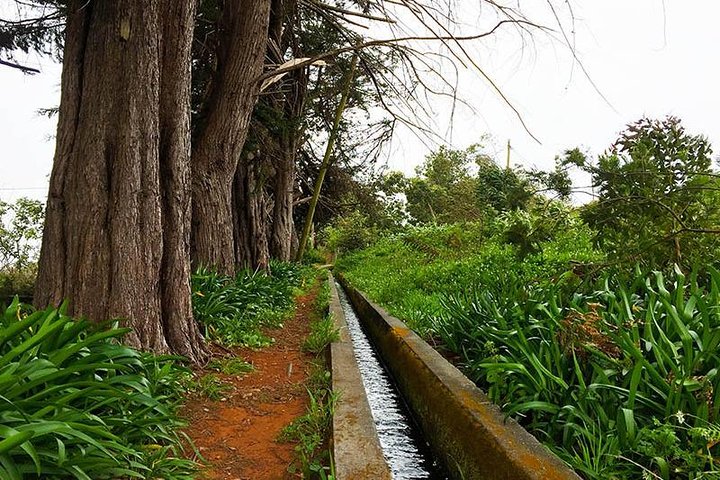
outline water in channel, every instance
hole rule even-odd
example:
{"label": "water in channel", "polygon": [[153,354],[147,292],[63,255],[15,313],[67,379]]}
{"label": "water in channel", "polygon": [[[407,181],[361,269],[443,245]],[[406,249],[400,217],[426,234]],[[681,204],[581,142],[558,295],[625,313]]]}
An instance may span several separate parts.
{"label": "water in channel", "polygon": [[357,315],[339,283],[337,287],[341,303],[345,316],[355,355],[378,434],[383,453],[391,469],[393,478],[399,480],[432,479],[446,479],[447,477],[432,458],[429,447],[408,412],[407,408],[361,327]]}

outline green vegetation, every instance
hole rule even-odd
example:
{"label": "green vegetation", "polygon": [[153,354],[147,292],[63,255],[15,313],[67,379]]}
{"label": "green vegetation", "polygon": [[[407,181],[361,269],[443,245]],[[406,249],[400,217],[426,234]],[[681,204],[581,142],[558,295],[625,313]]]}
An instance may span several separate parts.
{"label": "green vegetation", "polygon": [[238,375],[252,372],[254,368],[253,365],[237,357],[215,359],[209,362],[208,368],[216,370],[227,375]]}
{"label": "green vegetation", "polygon": [[174,358],[157,357],[142,353],[117,343],[126,330],[113,325],[100,327],[68,317],[60,310],[33,311],[15,300],[0,318],[0,477],[8,480],[31,478],[56,479],[141,478],[190,479],[194,470],[194,463],[182,458],[181,440],[175,431],[182,423],[175,414],[186,371],[177,366]]}
{"label": "green vegetation", "polygon": [[311,332],[303,344],[303,350],[312,353],[318,354],[324,351],[327,346],[339,339],[339,331],[334,325],[334,321],[331,314],[327,314],[324,318],[315,320],[310,324]]}
{"label": "green vegetation", "polygon": [[[416,226],[383,232],[372,225],[374,239],[364,246],[343,244],[337,266],[352,283],[439,347],[453,352],[461,368],[498,404],[586,479],[715,478],[719,470],[716,458],[720,452],[720,355],[720,272],[717,268],[718,243],[717,176],[710,163],[711,149],[703,137],[687,135],[675,118],[662,121],[642,120],[629,126],[609,152],[593,162],[576,150],[568,151],[556,171],[544,174],[504,171],[475,158],[483,188],[472,195],[464,188],[461,195],[431,187],[425,200],[436,214],[423,218],[409,209],[414,200],[408,195],[408,210]],[[562,196],[568,192],[566,166],[576,165],[591,174],[599,200],[578,208],[537,194],[540,181]],[[442,150],[427,161],[440,166],[437,156],[464,159],[469,151],[450,155]],[[452,205],[461,204],[467,196],[474,204],[460,215]],[[337,220],[328,238],[342,238],[342,222]],[[427,164],[415,184],[430,181]]]}
{"label": "green vegetation", "polygon": [[339,340],[339,329],[336,328],[332,315],[329,311],[330,293],[327,277],[324,277],[316,297],[314,304],[315,318],[311,321],[310,328],[310,333],[304,342],[302,348],[305,351],[319,355],[332,343]]}
{"label": "green vegetation", "polygon": [[280,436],[279,441],[290,442],[296,442],[295,452],[297,456],[296,461],[289,469],[293,472],[298,471],[302,472],[303,478],[333,478],[332,467],[329,451],[323,448],[327,445],[328,432],[331,427],[334,408],[337,398],[337,394],[331,391],[328,380],[325,380],[326,386],[321,388],[314,393],[308,389],[310,402],[305,414],[283,429]]}
{"label": "green vegetation", "polygon": [[720,244],[720,179],[712,164],[712,149],[704,136],[687,134],[677,117],[662,120],[643,119],[630,125],[610,149],[595,162],[589,160],[576,149],[565,153],[565,163],[578,166],[591,176],[598,195],[597,200],[583,209],[583,217],[597,233],[596,241],[611,256],[623,259],[629,258],[651,268],[666,267],[675,263],[688,269],[715,259]]}
{"label": "green vegetation", "polygon": [[210,373],[192,377],[186,383],[187,390],[212,400],[219,400],[233,387],[222,380],[217,374]]}
{"label": "green vegetation", "polygon": [[[180,366],[180,357],[158,357],[137,351],[121,344],[122,337],[128,330],[112,325],[98,326],[84,320],[74,320],[59,310],[34,311],[16,299],[0,319],[0,477],[9,480],[29,478],[66,479],[139,478],[177,480],[194,478],[195,462],[184,459],[180,429],[184,424],[177,415],[179,404],[187,391],[219,400],[230,387],[214,372],[193,378],[190,371]],[[210,337],[232,344],[241,343],[259,347],[270,342],[259,330],[265,326],[278,326],[293,310],[295,293],[310,280],[311,268],[274,262],[270,274],[246,271],[231,280],[201,269],[193,278],[194,309]],[[225,374],[235,375],[252,371],[252,366],[237,357],[212,361],[209,367]],[[32,263],[12,266],[18,271],[30,271]],[[6,282],[10,275],[1,277]]]}
{"label": "green vegetation", "polygon": [[[353,284],[365,291],[376,301],[386,306],[391,313],[406,320],[410,327],[426,336],[432,333],[433,320],[443,308],[443,297],[469,288],[480,290],[490,288],[500,290],[506,285],[525,284],[544,278],[556,278],[563,274],[571,261],[587,263],[600,259],[599,253],[593,250],[590,231],[573,214],[564,220],[567,229],[548,232],[551,237],[537,247],[538,251],[521,257],[522,247],[506,242],[511,233],[518,231],[524,216],[519,214],[512,216],[504,216],[491,225],[485,226],[479,223],[470,223],[438,227],[414,227],[403,233],[380,239],[372,247],[347,255],[338,261],[337,266]],[[529,222],[544,223],[531,216]],[[536,234],[532,227],[528,233],[531,237]]]}
{"label": "green vegetation", "polygon": [[20,198],[14,203],[8,203],[0,200],[0,304],[8,305],[16,294],[24,301],[31,300],[37,269],[36,263],[42,231],[42,224],[44,216],[44,208],[41,202],[25,198]]}
{"label": "green vegetation", "polygon": [[253,347],[262,347],[271,344],[272,340],[262,333],[261,328],[270,326],[279,327],[294,311],[294,298],[301,288],[307,287],[312,278],[312,271],[311,267],[272,261],[269,273],[247,270],[240,271],[235,277],[227,277],[203,268],[199,269],[192,277],[193,309],[196,318],[204,328],[205,337],[222,343],[229,346],[242,345]]}
{"label": "green vegetation", "polygon": [[296,459],[290,467],[291,473],[300,472],[304,478],[334,479],[333,465],[328,443],[334,408],[338,398],[337,393],[332,391],[331,375],[327,368],[323,354],[328,346],[340,337],[328,310],[330,295],[327,277],[324,273],[314,307],[311,324],[311,330],[303,345],[303,349],[316,355],[306,387],[308,392],[309,402],[306,413],[284,428],[278,440],[286,442],[296,442]]}

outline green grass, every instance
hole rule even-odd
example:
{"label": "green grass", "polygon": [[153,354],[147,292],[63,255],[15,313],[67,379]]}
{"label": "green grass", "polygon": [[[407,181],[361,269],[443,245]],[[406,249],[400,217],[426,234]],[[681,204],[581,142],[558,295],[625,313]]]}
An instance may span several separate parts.
{"label": "green grass", "polygon": [[443,309],[442,302],[445,296],[460,291],[489,288],[502,290],[503,286],[517,282],[530,283],[559,277],[566,272],[571,261],[580,263],[593,262],[601,259],[601,255],[592,248],[590,230],[578,223],[570,229],[557,232],[554,238],[544,243],[539,252],[520,258],[517,247],[502,242],[503,232],[494,232],[494,227],[471,223],[438,227],[414,227],[403,233],[379,239],[375,244],[366,249],[354,252],[339,259],[335,265],[352,283],[388,309],[390,313],[404,319],[409,326],[425,337],[432,336],[432,320]]}
{"label": "green grass", "polygon": [[295,442],[296,459],[289,468],[290,473],[301,473],[304,478],[333,478],[332,465],[332,459],[329,452],[326,448],[334,410],[338,395],[330,389],[330,376],[323,364],[317,362],[314,366],[308,385],[309,403],[305,414],[296,419],[282,430],[278,438],[279,442]]}
{"label": "green grass", "polygon": [[217,374],[211,373],[191,377],[186,383],[186,387],[188,391],[213,400],[219,400],[232,389],[232,386],[222,380]]}
{"label": "green grass", "polygon": [[324,318],[318,319],[311,322],[310,329],[310,333],[302,345],[302,350],[316,354],[320,354],[332,343],[339,340],[339,329],[335,327],[334,321],[332,314],[328,313]]}
{"label": "green grass", "polygon": [[66,316],[63,309],[38,311],[19,304],[16,299],[0,318],[0,478],[11,480],[36,478],[49,479],[157,478],[191,479],[195,468],[194,462],[182,459],[181,439],[176,432],[182,424],[176,413],[182,390],[182,379],[188,372],[178,367],[175,358],[154,356],[137,351],[117,343],[127,331],[114,325],[98,326]]}
{"label": "green grass", "polygon": [[334,479],[334,466],[328,444],[334,408],[338,398],[331,388],[331,375],[327,368],[324,357],[320,355],[328,345],[339,338],[339,331],[335,328],[333,320],[328,311],[330,293],[327,273],[318,276],[321,281],[311,314],[310,332],[302,345],[304,351],[316,354],[316,358],[311,363],[310,375],[305,384],[308,392],[309,402],[306,413],[284,428],[279,436],[278,440],[284,442],[295,442],[295,459],[289,469],[290,473],[299,474],[304,478]]}

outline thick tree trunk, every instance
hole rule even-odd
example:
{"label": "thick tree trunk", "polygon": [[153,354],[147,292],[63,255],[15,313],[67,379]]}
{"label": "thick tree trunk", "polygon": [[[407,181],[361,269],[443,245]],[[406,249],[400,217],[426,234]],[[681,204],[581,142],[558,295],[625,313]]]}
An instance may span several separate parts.
{"label": "thick tree trunk", "polygon": [[238,165],[234,181],[233,197],[235,206],[234,210],[235,243],[237,268],[268,269],[270,256],[267,232],[267,196],[264,189],[264,159],[256,157],[252,159],[243,159]]}
{"label": "thick tree trunk", "polygon": [[192,196],[193,200],[192,240],[192,257],[194,264],[208,265],[223,273],[234,274],[236,262],[234,248],[232,190],[233,180],[248,130],[250,117],[260,88],[256,81],[262,70],[267,38],[270,7],[270,0],[236,0],[226,2],[223,8],[219,48],[217,56],[218,69],[193,148]]}
{"label": "thick tree trunk", "polygon": [[290,261],[292,253],[291,242],[293,231],[293,209],[295,178],[296,145],[292,141],[291,145],[283,146],[274,159],[275,169],[273,216],[271,235],[271,252],[273,257],[283,261]]}
{"label": "thick tree trunk", "polygon": [[71,2],[67,27],[57,145],[51,180],[35,300],[40,308],[69,299],[70,313],[99,321],[117,317],[134,330],[125,339],[132,345],[157,352],[176,352],[198,362],[204,355],[202,339],[191,315],[188,250],[190,49],[195,3],[170,0],[121,0],[89,3],[81,0]]}

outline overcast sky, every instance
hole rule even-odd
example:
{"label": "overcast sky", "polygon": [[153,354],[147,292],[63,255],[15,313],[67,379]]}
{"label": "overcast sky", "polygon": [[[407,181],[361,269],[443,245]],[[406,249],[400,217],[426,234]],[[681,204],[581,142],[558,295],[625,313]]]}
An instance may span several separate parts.
{"label": "overcast sky", "polygon": [[[720,32],[716,25],[720,12],[720,3],[716,0],[655,0],[573,0],[576,19],[575,32],[576,52],[587,72],[602,94],[597,92],[561,43],[538,35],[521,43],[508,32],[473,49],[481,67],[490,74],[520,113],[539,143],[530,137],[512,112],[477,74],[467,70],[460,73],[460,95],[473,109],[458,105],[451,130],[448,122],[451,109],[447,102],[439,100],[432,105],[437,129],[452,146],[462,148],[478,141],[484,133],[493,136],[488,149],[504,161],[506,141],[511,139],[513,164],[529,167],[552,168],[554,156],[568,148],[581,145],[596,155],[609,146],[626,124],[643,116],[659,117],[673,115],[680,117],[690,132],[704,134],[720,149],[720,95],[718,91]],[[55,121],[37,115],[37,110],[58,105],[60,68],[49,61],[31,56],[17,59],[42,69],[42,74],[27,76],[10,68],[0,68],[0,199],[8,200],[23,196],[45,198],[54,147]],[[399,128],[389,155],[389,167],[410,173],[428,152],[428,146],[404,128]],[[465,23],[473,24],[472,15]]]}

